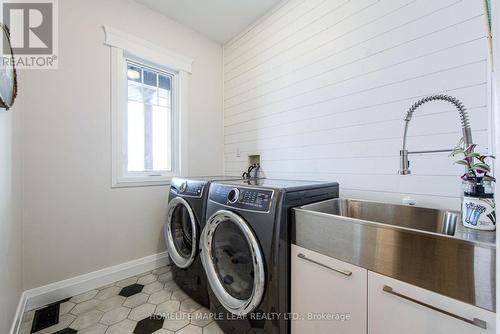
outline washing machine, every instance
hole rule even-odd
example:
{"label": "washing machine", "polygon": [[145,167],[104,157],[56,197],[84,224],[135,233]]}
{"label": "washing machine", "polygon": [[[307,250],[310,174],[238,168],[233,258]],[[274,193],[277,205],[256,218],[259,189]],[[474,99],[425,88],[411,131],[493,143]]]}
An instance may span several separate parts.
{"label": "washing machine", "polygon": [[213,182],[210,186],[207,207],[207,221],[202,233],[200,243],[202,263],[209,283],[210,307],[219,325],[225,333],[289,333],[290,319],[290,236],[292,207],[338,197],[339,191],[338,183],[263,179],[259,180],[248,180]]}
{"label": "washing machine", "polygon": [[233,180],[239,178],[233,177],[215,176],[217,177],[203,177],[173,178],[170,187],[167,212],[167,220],[164,226],[164,238],[172,265],[172,271],[173,279],[180,288],[194,300],[205,307],[209,307],[207,279],[199,255],[199,238],[205,222],[205,217],[207,198],[210,183],[216,180]]}

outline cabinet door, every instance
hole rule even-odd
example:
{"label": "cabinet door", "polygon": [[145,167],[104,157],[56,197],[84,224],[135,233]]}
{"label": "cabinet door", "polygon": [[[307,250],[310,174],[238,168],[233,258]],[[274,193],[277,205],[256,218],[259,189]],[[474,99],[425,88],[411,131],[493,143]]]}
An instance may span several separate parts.
{"label": "cabinet door", "polygon": [[450,334],[495,334],[495,313],[487,311],[442,295],[378,274],[369,271],[368,278],[368,334]]}
{"label": "cabinet door", "polygon": [[367,304],[367,270],[294,245],[292,245],[291,274],[291,312],[298,315],[300,319],[291,321],[291,334],[300,334],[311,333],[320,334],[324,333],[332,334],[336,333],[343,334],[366,334]]}

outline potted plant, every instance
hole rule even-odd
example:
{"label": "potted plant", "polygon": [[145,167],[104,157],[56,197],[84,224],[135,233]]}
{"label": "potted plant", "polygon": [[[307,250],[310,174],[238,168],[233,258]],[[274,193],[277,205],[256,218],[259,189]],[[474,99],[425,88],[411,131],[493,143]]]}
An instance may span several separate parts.
{"label": "potted plant", "polygon": [[473,144],[468,147],[463,147],[463,141],[451,152],[451,156],[463,156],[463,159],[457,161],[454,163],[466,166],[466,172],[462,176],[463,193],[462,204],[462,222],[464,226],[471,228],[483,230],[495,230],[496,226],[496,220],[493,182],[497,181],[490,175],[491,171],[491,166],[485,161],[488,159],[496,159],[491,155],[483,155],[474,151],[477,145]]}

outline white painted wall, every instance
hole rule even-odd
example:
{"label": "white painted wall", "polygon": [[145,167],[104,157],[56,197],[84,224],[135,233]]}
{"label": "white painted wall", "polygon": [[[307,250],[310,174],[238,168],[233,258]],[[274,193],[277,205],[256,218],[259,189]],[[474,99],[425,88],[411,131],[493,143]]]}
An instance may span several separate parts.
{"label": "white painted wall", "polygon": [[25,71],[21,73],[18,107],[22,112],[23,159],[24,251],[24,289],[28,289],[164,251],[161,229],[165,219],[168,190],[167,186],[111,189],[110,60],[110,48],[104,45],[103,23],[111,26],[193,59],[193,73],[190,79],[188,126],[188,170],[190,174],[222,174],[223,139],[222,118],[222,46],[130,0],[65,0],[59,2],[59,41],[60,53],[58,70],[44,71]]}
{"label": "white painted wall", "polygon": [[20,190],[21,186],[19,178],[18,168],[20,167],[17,149],[16,139],[18,135],[18,119],[15,115],[15,109],[8,112],[2,109],[0,111],[0,297],[0,333],[9,333],[10,328],[22,291],[22,246],[21,248],[22,229],[20,211]]}
{"label": "white painted wall", "polygon": [[[225,173],[238,175],[247,165],[247,154],[261,153],[263,171],[269,177],[302,179],[334,180],[340,182],[342,195],[369,199],[397,201],[409,194],[421,206],[459,208],[461,167],[452,165],[453,160],[442,154],[411,157],[412,176],[397,176],[403,129],[403,118],[406,110],[418,98],[435,93],[446,93],[460,98],[470,110],[474,139],[483,151],[489,150],[488,78],[486,28],[482,1],[456,0],[291,0],[224,47],[224,85]],[[452,106],[444,103],[433,103],[418,109],[411,123],[408,144],[409,150],[453,148],[461,136],[457,113]]]}

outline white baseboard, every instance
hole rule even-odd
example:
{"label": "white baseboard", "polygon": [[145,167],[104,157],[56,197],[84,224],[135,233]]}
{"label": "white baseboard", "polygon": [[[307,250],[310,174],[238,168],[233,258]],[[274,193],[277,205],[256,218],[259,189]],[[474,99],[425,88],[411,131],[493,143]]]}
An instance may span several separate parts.
{"label": "white baseboard", "polygon": [[25,291],[20,295],[20,299],[14,318],[10,331],[10,334],[17,334],[19,331],[22,319],[23,314],[26,307],[27,300]]}
{"label": "white baseboard", "polygon": [[96,271],[68,279],[25,291],[23,295],[25,299],[22,316],[23,312],[35,309],[82,293],[138,274],[164,266],[168,263],[168,257],[166,252],[163,252],[117,265],[109,267]]}

